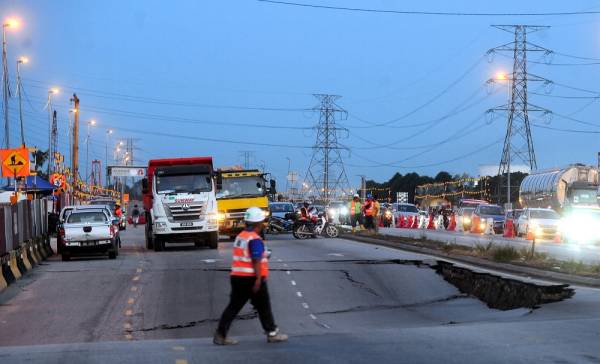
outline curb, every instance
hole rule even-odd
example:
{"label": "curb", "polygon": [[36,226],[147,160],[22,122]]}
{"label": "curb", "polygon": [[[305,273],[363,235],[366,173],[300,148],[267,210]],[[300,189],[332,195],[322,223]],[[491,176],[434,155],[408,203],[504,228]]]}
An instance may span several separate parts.
{"label": "curb", "polygon": [[341,233],[340,238],[376,245],[385,246],[391,248],[443,258],[483,268],[490,269],[527,278],[534,278],[552,281],[557,281],[562,283],[589,287],[600,288],[600,279],[588,277],[578,276],[563,273],[548,271],[534,268],[518,266],[511,264],[499,263],[472,257],[448,254],[432,249],[399,242],[386,240],[386,236],[376,237],[370,237]]}

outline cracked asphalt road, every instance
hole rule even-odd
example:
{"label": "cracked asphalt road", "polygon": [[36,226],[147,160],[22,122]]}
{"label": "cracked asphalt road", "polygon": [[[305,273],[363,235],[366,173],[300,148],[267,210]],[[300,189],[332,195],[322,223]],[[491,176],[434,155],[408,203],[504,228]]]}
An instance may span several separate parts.
{"label": "cracked asphalt road", "polygon": [[[590,323],[600,319],[600,291],[579,287],[574,298],[546,305],[534,310],[524,308],[505,311],[490,309],[483,302],[460,292],[422,261],[432,261],[431,257],[338,239],[295,240],[288,236],[269,236],[268,242],[273,251],[269,282],[275,318],[280,327],[291,336],[290,342],[276,347],[266,345],[256,314],[248,304],[233,325],[230,335],[240,338],[242,343],[234,348],[214,348],[209,341],[230,293],[228,277],[231,242],[221,241],[218,251],[180,246],[158,253],[143,249],[143,231],[141,227],[123,232],[123,248],[117,260],[94,258],[62,262],[55,256],[0,295],[0,362],[120,362],[161,363],[183,359],[193,362],[239,361],[258,351],[265,353],[260,362],[271,361],[304,362],[308,359],[331,362],[359,362],[378,357],[381,361],[429,362],[436,359],[451,362],[486,362],[555,361],[579,362],[600,359],[600,350],[596,344],[600,329]],[[562,346],[556,343],[557,335],[566,339]]]}

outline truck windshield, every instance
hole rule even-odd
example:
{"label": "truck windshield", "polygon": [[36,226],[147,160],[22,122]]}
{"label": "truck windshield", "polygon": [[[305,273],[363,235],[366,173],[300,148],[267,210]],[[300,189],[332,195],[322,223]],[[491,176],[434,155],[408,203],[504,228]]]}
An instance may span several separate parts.
{"label": "truck windshield", "polygon": [[253,176],[249,177],[243,177],[223,178],[221,190],[217,194],[217,198],[255,197],[261,197],[266,195],[266,191],[263,178],[259,176]]}
{"label": "truck windshield", "polygon": [[571,200],[573,204],[597,204],[597,191],[589,189],[575,189],[571,191]]}
{"label": "truck windshield", "polygon": [[178,175],[166,175],[156,176],[156,192],[160,194],[175,193],[192,193],[207,192],[212,190],[212,180],[209,174],[180,174]]}

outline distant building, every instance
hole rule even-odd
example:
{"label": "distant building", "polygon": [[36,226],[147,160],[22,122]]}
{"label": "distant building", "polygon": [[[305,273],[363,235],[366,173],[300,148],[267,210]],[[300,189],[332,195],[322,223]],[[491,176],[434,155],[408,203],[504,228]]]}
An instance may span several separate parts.
{"label": "distant building", "polygon": [[[480,177],[489,176],[497,176],[499,167],[496,163],[496,165],[479,165],[479,175]],[[530,169],[528,166],[524,165],[514,164],[516,165],[511,165],[511,173],[515,172],[530,173]]]}

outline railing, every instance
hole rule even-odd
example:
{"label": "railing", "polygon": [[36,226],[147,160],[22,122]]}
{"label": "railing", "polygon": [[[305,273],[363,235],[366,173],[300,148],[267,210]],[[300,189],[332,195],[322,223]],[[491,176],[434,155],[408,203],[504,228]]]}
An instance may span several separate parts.
{"label": "railing", "polygon": [[14,205],[0,205],[0,257],[12,251],[21,248],[25,243],[48,236],[48,232],[48,200],[23,200]]}

